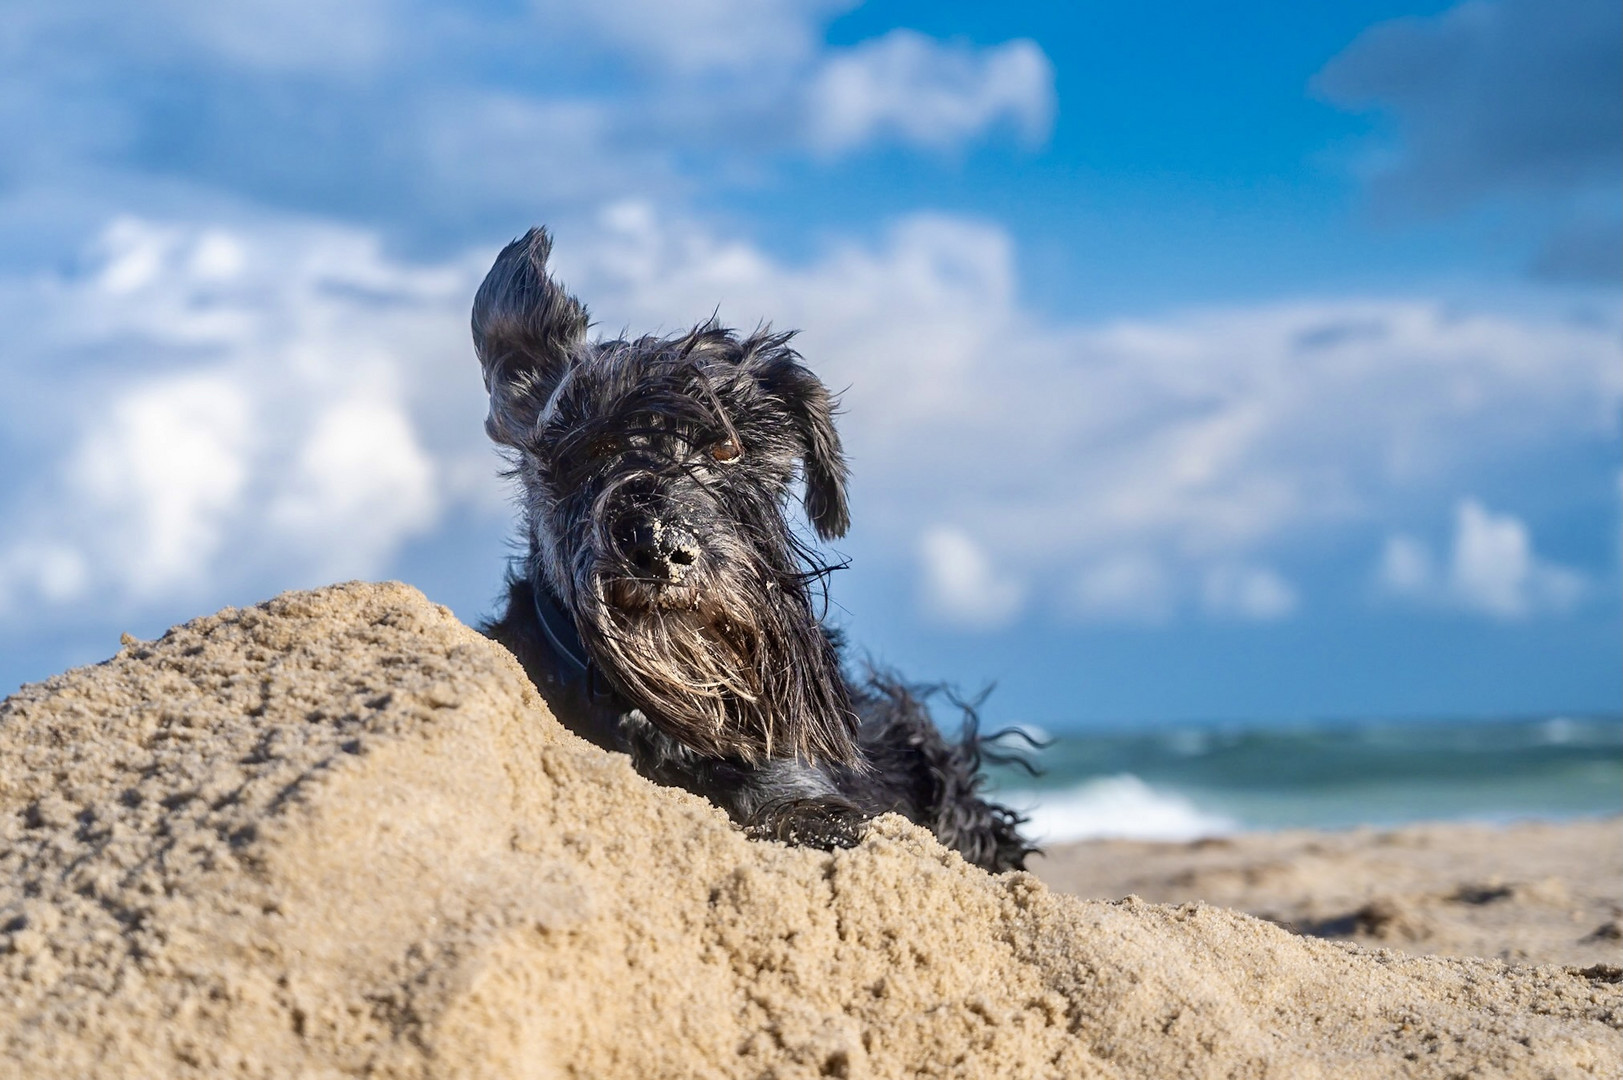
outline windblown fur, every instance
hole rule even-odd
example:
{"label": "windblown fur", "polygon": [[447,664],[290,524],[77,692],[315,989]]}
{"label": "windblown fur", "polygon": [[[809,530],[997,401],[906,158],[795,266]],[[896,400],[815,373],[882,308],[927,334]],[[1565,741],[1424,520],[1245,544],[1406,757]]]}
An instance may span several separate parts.
{"label": "windblown fur", "polygon": [[645,775],[705,794],[758,833],[827,846],[854,842],[866,817],[894,809],[929,827],[972,860],[996,870],[1019,865],[1028,849],[1017,833],[1018,816],[978,796],[981,746],[972,723],[956,746],[941,739],[919,697],[894,678],[847,681],[836,645],[815,612],[813,585],[825,571],[790,523],[786,508],[796,479],[803,481],[805,514],[820,538],[836,538],[848,528],[844,459],[829,394],[791,346],[792,335],[763,329],[743,336],[708,321],[677,337],[587,341],[588,313],[546,273],[551,239],[537,228],[503,250],[476,296],[471,326],[491,403],[486,432],[508,450],[522,490],[526,551],[517,567],[505,615],[486,629],[515,651],[564,720],[603,745],[628,751]]}

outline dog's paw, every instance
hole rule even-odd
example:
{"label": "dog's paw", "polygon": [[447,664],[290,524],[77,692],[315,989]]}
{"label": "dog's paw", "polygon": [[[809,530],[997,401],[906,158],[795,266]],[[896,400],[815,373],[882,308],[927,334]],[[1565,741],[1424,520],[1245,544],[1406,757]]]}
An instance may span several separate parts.
{"label": "dog's paw", "polygon": [[862,841],[871,818],[846,801],[834,798],[805,798],[770,804],[758,811],[745,826],[745,833],[753,839],[773,839],[792,845],[831,850],[855,847]]}

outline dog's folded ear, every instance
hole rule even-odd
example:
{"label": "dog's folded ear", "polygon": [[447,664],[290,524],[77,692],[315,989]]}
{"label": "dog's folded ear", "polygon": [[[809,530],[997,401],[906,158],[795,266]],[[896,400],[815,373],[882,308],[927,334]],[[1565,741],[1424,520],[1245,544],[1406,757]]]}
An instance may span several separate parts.
{"label": "dog's folded ear", "polygon": [[826,540],[844,536],[850,524],[846,490],[848,471],[840,439],[834,423],[835,400],[820,380],[800,362],[798,355],[785,345],[790,334],[766,336],[762,350],[745,345],[761,387],[785,407],[801,444],[802,469],[805,486],[804,506],[808,517],[820,537]]}
{"label": "dog's folded ear", "polygon": [[533,228],[502,250],[475,296],[472,314],[472,332],[491,406],[485,429],[493,440],[518,448],[533,430],[538,415],[571,362],[572,355],[584,341],[589,322],[586,308],[551,279],[546,268],[552,240],[544,228]]}
{"label": "dog's folded ear", "polygon": [[846,491],[848,471],[839,436],[833,422],[834,400],[822,383],[807,372],[811,387],[799,402],[800,420],[805,446],[803,465],[805,485],[805,511],[820,537],[826,540],[842,537],[849,528],[849,513]]}

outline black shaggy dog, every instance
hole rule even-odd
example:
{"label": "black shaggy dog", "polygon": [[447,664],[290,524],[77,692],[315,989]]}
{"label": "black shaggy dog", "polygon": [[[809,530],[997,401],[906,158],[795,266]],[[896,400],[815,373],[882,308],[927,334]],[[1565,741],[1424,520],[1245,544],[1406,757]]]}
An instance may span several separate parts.
{"label": "black shaggy dog", "polygon": [[706,796],[754,835],[828,848],[855,845],[872,815],[894,811],[928,828],[971,861],[995,871],[1021,867],[1031,848],[1016,831],[1022,817],[979,796],[981,759],[995,754],[977,734],[972,711],[957,744],[942,739],[918,694],[890,676],[847,677],[836,640],[814,611],[813,588],[825,572],[787,519],[788,498],[797,476],[804,481],[804,512],[819,536],[831,540],[847,531],[846,470],[829,393],[789,345],[791,335],[762,330],[744,337],[709,321],[678,337],[588,341],[587,310],[546,273],[551,239],[537,228],[503,249],[474,299],[472,331],[490,401],[487,434],[508,450],[522,489],[526,551],[510,584],[507,611],[485,631],[513,651],[561,720],[598,745],[628,752],[642,775]]}

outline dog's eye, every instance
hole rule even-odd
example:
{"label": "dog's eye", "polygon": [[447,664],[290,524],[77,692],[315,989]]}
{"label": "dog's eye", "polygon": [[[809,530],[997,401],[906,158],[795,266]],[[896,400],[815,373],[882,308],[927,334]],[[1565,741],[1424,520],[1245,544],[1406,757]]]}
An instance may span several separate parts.
{"label": "dog's eye", "polygon": [[730,436],[710,446],[710,454],[713,459],[719,462],[730,462],[739,458],[742,453],[742,449],[737,439]]}

